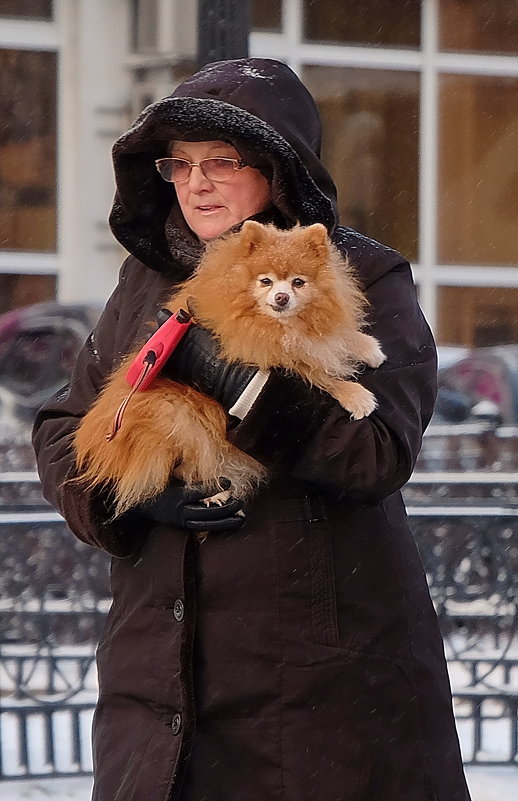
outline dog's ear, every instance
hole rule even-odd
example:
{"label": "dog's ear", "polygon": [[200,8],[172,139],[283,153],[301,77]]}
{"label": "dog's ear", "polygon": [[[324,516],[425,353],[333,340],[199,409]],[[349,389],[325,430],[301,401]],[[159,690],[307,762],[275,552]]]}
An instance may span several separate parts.
{"label": "dog's ear", "polygon": [[266,234],[265,227],[261,224],[252,220],[248,220],[243,223],[240,234],[240,243],[243,251],[246,255],[250,255],[266,238]]}
{"label": "dog's ear", "polygon": [[329,242],[327,229],[323,224],[319,223],[314,224],[302,229],[302,231],[306,245],[309,249],[319,257],[327,260],[329,253]]}

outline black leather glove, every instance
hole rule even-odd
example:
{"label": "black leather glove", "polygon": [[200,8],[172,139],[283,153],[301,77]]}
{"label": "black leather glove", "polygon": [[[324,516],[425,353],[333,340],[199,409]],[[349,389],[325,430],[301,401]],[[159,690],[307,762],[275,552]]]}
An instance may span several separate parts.
{"label": "black leather glove", "polygon": [[[218,356],[219,348],[217,342],[209,331],[197,325],[193,325],[179,343],[162,370],[162,375],[192,387],[203,394],[213,398],[229,411],[258,370],[256,367],[251,367],[237,363],[229,363]],[[171,314],[164,308],[157,314],[157,322],[160,326]]]}
{"label": "black leather glove", "polygon": [[[273,467],[295,458],[309,437],[325,420],[330,409],[336,402],[329,394],[311,385],[301,377],[281,369],[273,369],[256,401],[237,427],[229,425],[229,438],[232,443],[264,465]],[[209,331],[195,324],[190,328],[169,359],[162,371],[163,375],[191,386],[216,400],[229,412],[258,369],[237,363],[227,363],[218,356],[218,344]],[[157,321],[160,326],[171,314],[164,308],[157,314]]]}
{"label": "black leather glove", "polygon": [[[199,489],[187,489],[182,483],[172,481],[161,494],[154,499],[137,507],[132,512],[158,523],[197,532],[206,532],[211,533],[241,528],[244,524],[246,519],[242,508],[242,503],[238,500],[231,498],[221,506],[215,505],[206,506],[203,501],[207,496],[207,491]],[[227,479],[220,479],[220,485],[224,490],[231,486]]]}
{"label": "black leather glove", "polygon": [[337,406],[337,401],[329,394],[311,385],[299,376],[287,373],[281,369],[273,369],[263,389],[246,416],[228,433],[229,441],[265,466],[273,469],[285,464],[289,470],[293,461],[297,459],[304,445],[317,429],[323,425],[331,409]]}

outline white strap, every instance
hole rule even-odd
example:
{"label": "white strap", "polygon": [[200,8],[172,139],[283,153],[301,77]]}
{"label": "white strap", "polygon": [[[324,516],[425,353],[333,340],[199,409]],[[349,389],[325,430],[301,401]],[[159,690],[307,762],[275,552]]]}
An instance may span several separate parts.
{"label": "white strap", "polygon": [[259,370],[250,381],[229,411],[230,415],[237,417],[242,420],[247,415],[257,398],[269,378],[269,372]]}

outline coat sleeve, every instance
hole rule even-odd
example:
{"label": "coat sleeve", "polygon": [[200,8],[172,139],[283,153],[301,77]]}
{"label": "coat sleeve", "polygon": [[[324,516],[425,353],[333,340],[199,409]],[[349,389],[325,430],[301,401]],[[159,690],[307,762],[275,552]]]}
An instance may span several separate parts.
{"label": "coat sleeve", "polygon": [[118,355],[116,351],[116,333],[125,281],[126,261],[121,270],[118,284],[107,304],[96,327],[80,352],[69,383],[49,399],[37,413],[33,429],[33,443],[44,496],[63,516],[72,532],[82,541],[105,550],[115,556],[129,556],[138,548],[143,534],[118,524],[108,522],[111,517],[110,501],[105,493],[86,489],[83,485],[67,480],[74,477],[74,458],[71,442],[73,432],[99,392]]}
{"label": "coat sleeve", "polygon": [[[432,414],[436,391],[436,350],[432,335],[418,304],[409,264],[401,262],[373,282],[366,292],[370,303],[371,334],[379,340],[388,360],[378,369],[367,368],[357,379],[375,394],[379,406],[369,417],[356,421],[334,400],[314,389],[308,390],[302,400],[289,396],[289,388],[284,394],[280,382],[269,388],[268,382],[250,412],[231,434],[233,442],[273,469],[280,466],[272,463],[276,440],[289,440],[288,428],[297,427],[297,412],[300,418],[299,447],[292,449],[289,469],[293,476],[340,497],[376,503],[399,489],[411,476],[421,444],[422,434]],[[308,439],[308,405],[314,410],[311,431]]]}

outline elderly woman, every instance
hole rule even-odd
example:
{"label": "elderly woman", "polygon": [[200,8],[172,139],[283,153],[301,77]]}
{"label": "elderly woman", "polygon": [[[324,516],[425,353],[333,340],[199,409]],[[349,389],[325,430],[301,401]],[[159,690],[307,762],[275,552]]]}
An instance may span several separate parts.
{"label": "elderly woman", "polygon": [[[408,263],[399,253],[338,224],[333,183],[319,159],[320,123],[313,99],[288,66],[273,60],[246,59],[210,65],[178,87],[172,95],[148,107],[113,149],[117,191],[110,222],[115,235],[130,253],[97,327],[83,349],[69,385],[49,401],[37,416],[34,439],[44,491],[79,539],[112,554],[113,603],[98,650],[100,695],[94,722],[95,801],[466,801],[469,797],[462,770],[440,633],[399,491],[412,472],[435,396],[435,348],[419,307]],[[243,510],[232,498],[223,507],[205,509],[197,492],[173,482],[155,502],[113,520],[109,493],[89,491],[65,480],[74,474],[71,434],[100,391],[110,370],[140,341],[174,285],[197,266],[206,244],[250,217],[282,227],[323,222],[337,247],[355,266],[370,303],[370,329],[389,358],[381,368],[364,370],[360,381],[377,396],[379,407],[371,416],[354,422],[336,401],[293,376],[274,373],[249,393],[238,417],[229,415],[228,435],[235,444],[269,467],[272,479]],[[222,363],[209,334],[191,329],[168,366],[168,374],[215,398],[229,411],[254,379],[248,367]],[[201,527],[213,533],[201,544],[193,532]]]}

